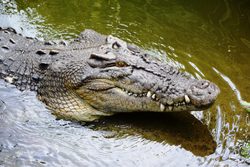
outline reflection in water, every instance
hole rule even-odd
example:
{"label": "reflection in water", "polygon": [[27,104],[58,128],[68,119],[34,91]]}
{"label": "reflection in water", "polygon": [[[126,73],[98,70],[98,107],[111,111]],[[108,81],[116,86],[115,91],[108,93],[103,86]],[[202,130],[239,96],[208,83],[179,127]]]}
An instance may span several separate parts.
{"label": "reflection in water", "polygon": [[193,116],[189,113],[161,113],[157,114],[153,113],[132,113],[128,114],[121,114],[108,118],[106,118],[95,124],[95,129],[107,130],[111,130],[114,132],[118,132],[119,135],[123,134],[136,135],[140,135],[147,139],[158,142],[162,143],[166,143],[177,146],[179,145],[187,150],[191,151],[194,155],[201,156],[205,156],[214,153],[216,145],[206,126],[204,125]]}
{"label": "reflection in water", "polygon": [[231,79],[220,72],[215,68],[213,68],[214,71],[222,77],[225,81],[225,82],[229,83],[228,84],[234,92],[240,104],[244,103],[245,102],[242,98],[240,92],[236,87],[234,83],[230,80]]}
{"label": "reflection in water", "polygon": [[30,19],[25,11],[18,11],[17,8],[15,1],[2,1],[4,2],[0,4],[0,14],[1,12],[0,18],[1,22],[1,26],[6,27],[13,27],[16,31],[25,35],[25,36],[36,37],[38,34],[36,23],[38,23],[43,20],[41,15],[40,15],[34,10],[30,10],[32,17],[32,19]]}
{"label": "reflection in water", "polygon": [[175,0],[171,1],[159,0],[149,1],[143,0],[137,1],[73,0],[69,1],[53,0],[46,1],[42,0],[31,1],[17,0],[1,0],[0,5],[0,26],[9,26],[13,27],[26,36],[34,36],[44,39],[71,39],[75,37],[85,28],[91,28],[105,34],[112,34],[147,49],[153,54],[181,69],[185,69],[196,77],[211,80],[220,87],[221,93],[213,107],[207,111],[202,112],[192,112],[196,119],[192,115],[176,113],[172,114],[118,115],[88,126],[81,126],[77,124],[55,119],[33,95],[27,92],[21,93],[1,83],[0,90],[0,99],[4,101],[5,105],[0,105],[0,166],[38,166],[46,163],[52,166],[69,165],[82,166],[82,164],[96,166],[114,165],[127,166],[184,166],[214,166],[218,165],[245,166],[250,162],[245,158],[239,155],[243,147],[250,143],[250,122],[249,115],[241,106],[242,99],[250,101],[249,73],[250,67],[250,44],[249,31],[250,1],[246,0],[237,1],[199,0]]}
{"label": "reflection in water", "polygon": [[[190,62],[188,63],[198,72],[200,73],[198,74],[199,73],[195,73],[195,76],[200,79],[202,79],[204,76],[205,78],[205,76],[194,63]],[[199,75],[200,74],[202,75],[202,77]]]}

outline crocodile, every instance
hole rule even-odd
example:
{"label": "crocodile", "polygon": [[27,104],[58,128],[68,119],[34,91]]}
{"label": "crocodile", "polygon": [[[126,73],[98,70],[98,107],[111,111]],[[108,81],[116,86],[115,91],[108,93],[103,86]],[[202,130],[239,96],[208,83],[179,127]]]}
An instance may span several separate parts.
{"label": "crocodile", "polygon": [[136,45],[128,43],[123,40],[111,35],[103,35],[91,29],[85,29],[75,40],[56,42],[39,40],[35,38],[25,37],[11,28],[0,28],[0,78],[14,85],[21,91],[27,90],[36,91],[38,99],[42,101],[58,118],[81,121],[93,121],[98,119],[103,116],[109,116],[116,113],[129,112],[179,112],[198,111],[208,109],[215,101],[220,91],[217,85],[205,79],[196,79],[192,75],[156,58],[146,51]]}

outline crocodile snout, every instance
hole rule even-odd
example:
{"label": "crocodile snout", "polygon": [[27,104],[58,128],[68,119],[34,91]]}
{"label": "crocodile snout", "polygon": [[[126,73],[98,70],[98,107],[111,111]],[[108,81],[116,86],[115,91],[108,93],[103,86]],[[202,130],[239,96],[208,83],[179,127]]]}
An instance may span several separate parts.
{"label": "crocodile snout", "polygon": [[216,98],[220,92],[219,88],[213,83],[210,82],[206,80],[201,80],[192,85],[191,85],[187,92],[191,102],[193,104],[200,107],[203,106],[208,106],[212,104],[216,99]]}

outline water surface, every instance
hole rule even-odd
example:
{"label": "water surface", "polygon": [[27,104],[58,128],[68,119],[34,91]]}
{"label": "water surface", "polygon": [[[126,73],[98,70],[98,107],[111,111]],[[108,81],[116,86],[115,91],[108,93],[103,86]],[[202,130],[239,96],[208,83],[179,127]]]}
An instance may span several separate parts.
{"label": "water surface", "polygon": [[26,36],[36,37],[45,40],[73,39],[82,31],[88,27],[104,34],[111,34],[138,45],[150,51],[156,56],[171,63],[181,69],[188,71],[196,77],[211,80],[220,87],[221,93],[213,107],[207,111],[195,112],[191,114],[172,113],[160,114],[156,113],[139,115],[135,114],[120,115],[104,119],[96,123],[85,125],[56,119],[35,96],[33,92],[20,92],[12,86],[0,81],[0,166],[111,166],[213,166],[217,165],[242,166],[248,166],[250,161],[246,155],[242,156],[241,153],[244,146],[250,143],[249,115],[240,102],[245,101],[250,102],[250,7],[250,2],[246,0],[226,0],[222,1],[212,0],[201,1],[197,0],[186,1],[182,0],[141,0],[133,1],[113,0],[115,1],[103,0],[92,1],[88,0],[33,0],[0,0],[0,26],[5,27],[9,26]]}

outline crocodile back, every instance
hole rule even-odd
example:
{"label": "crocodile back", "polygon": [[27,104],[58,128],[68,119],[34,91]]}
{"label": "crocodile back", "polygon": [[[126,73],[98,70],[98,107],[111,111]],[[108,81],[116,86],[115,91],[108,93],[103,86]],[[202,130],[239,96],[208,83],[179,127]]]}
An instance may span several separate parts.
{"label": "crocodile back", "polygon": [[9,29],[3,30],[3,28],[0,32],[0,78],[5,80],[17,86],[18,89],[23,90],[28,89],[33,90],[37,90],[37,85],[41,76],[41,70],[39,70],[39,62],[41,58],[41,55],[32,53],[32,50],[36,49],[39,45],[38,46],[39,41],[29,38],[25,38],[19,34],[17,34],[15,30]]}

